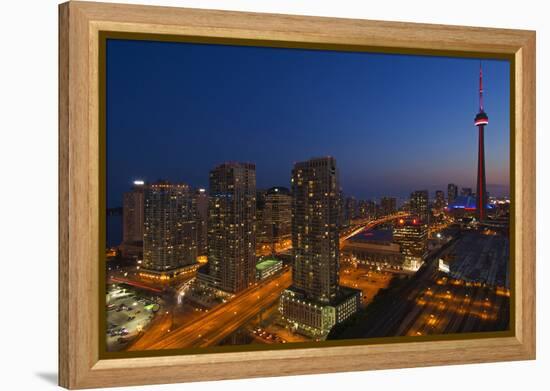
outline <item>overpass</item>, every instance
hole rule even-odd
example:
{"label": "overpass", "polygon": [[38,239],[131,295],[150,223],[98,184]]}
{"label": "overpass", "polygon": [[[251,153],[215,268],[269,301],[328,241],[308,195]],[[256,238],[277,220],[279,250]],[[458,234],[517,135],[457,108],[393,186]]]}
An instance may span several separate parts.
{"label": "overpass", "polygon": [[[160,340],[153,340],[150,344],[140,339],[140,345],[143,349],[154,350],[214,346],[241,327],[278,300],[282,291],[291,285],[291,269],[287,268],[283,273],[260,283],[238,294],[231,300],[212,309],[191,323],[183,326],[173,331]],[[147,337],[143,335],[142,339]]]}
{"label": "overpass", "polygon": [[410,212],[396,212],[396,213],[373,220],[364,220],[357,224],[352,227],[350,232],[347,232],[342,235],[340,239],[340,248],[344,245],[345,241],[361,232],[365,230],[374,228],[378,225],[394,220],[402,218],[406,218],[410,216]]}

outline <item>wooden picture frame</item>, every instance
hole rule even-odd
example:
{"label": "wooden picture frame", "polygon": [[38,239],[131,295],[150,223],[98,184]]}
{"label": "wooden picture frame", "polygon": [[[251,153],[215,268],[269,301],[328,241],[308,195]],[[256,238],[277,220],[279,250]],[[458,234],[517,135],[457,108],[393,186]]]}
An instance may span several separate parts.
{"label": "wooden picture frame", "polygon": [[[531,31],[312,17],[99,3],[70,2],[59,5],[59,365],[59,385],[69,388],[84,388],[319,373],[531,359],[535,359],[535,32]],[[172,356],[102,359],[99,350],[99,314],[98,298],[101,294],[99,276],[101,250],[99,209],[102,204],[100,193],[100,176],[105,164],[100,158],[101,139],[100,132],[99,65],[99,38],[102,31],[177,36],[189,36],[220,41],[240,40],[261,46],[268,42],[275,46],[342,48],[407,53],[439,53],[448,54],[473,53],[480,57],[507,56],[512,59],[512,97],[515,109],[510,115],[515,129],[512,155],[514,186],[511,191],[514,199],[513,219],[514,295],[512,306],[515,321],[511,335],[506,337],[389,343],[297,349],[198,354]]]}

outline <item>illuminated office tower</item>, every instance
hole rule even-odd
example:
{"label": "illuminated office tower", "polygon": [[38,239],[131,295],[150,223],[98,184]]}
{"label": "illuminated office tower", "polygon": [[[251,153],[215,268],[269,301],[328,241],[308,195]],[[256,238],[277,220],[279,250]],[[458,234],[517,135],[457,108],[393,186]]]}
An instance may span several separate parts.
{"label": "illuminated office tower", "polygon": [[279,309],[285,321],[294,330],[316,338],[323,338],[335,324],[344,321],[357,310],[360,298],[360,291],[339,287],[339,236],[338,223],[340,208],[340,192],[335,158],[330,157],[313,159],[295,164],[292,173],[292,226],[293,264],[293,282],[291,287],[282,293]]}
{"label": "illuminated office tower", "polygon": [[429,214],[429,196],[427,190],[418,190],[411,193],[410,200],[410,210],[412,214],[420,218],[423,222],[428,222]]}
{"label": "illuminated office tower", "polygon": [[217,287],[226,292],[235,293],[246,289],[255,282],[256,270],[256,226],[256,173],[254,163],[223,163],[210,171],[209,180],[208,231],[208,272]]}
{"label": "illuminated office tower", "polygon": [[267,190],[265,197],[264,220],[267,227],[268,236],[273,244],[284,237],[290,235],[291,231],[291,208],[292,198],[289,189],[284,187],[274,187]]}
{"label": "illuminated office tower", "polygon": [[164,181],[160,181],[147,186],[144,192],[144,206],[145,214],[143,252],[143,267],[153,276],[163,279],[169,279],[179,274],[182,269],[196,264],[197,256],[197,236],[193,194],[189,185],[181,183],[175,184]]}
{"label": "illuminated office tower", "polygon": [[426,223],[416,218],[410,219],[400,219],[393,229],[393,241],[399,244],[401,253],[404,255],[404,268],[412,270],[417,270],[422,264],[426,255],[427,247],[428,229]]}

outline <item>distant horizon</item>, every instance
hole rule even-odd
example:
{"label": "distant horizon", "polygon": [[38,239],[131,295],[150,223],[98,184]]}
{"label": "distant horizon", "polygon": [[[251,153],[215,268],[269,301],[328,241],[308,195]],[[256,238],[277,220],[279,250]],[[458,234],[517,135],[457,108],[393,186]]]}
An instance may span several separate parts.
{"label": "distant horizon", "polygon": [[[428,190],[430,201],[434,198],[436,191],[444,191],[446,197],[449,183],[457,185],[459,195],[463,188],[470,188],[474,194],[475,192],[475,184],[469,185],[461,185],[460,183],[450,182],[441,186],[424,187],[420,186],[402,194],[382,194],[363,197],[353,194],[346,193],[345,189],[342,190],[346,198],[353,197],[358,200],[369,200],[378,201],[384,197],[393,197],[399,200],[408,200],[411,193],[418,190]],[[152,180],[142,177],[137,176],[126,183],[128,184],[127,189],[123,192],[131,191],[134,181],[143,180],[147,185],[147,183],[151,184],[160,181],[167,181],[171,183],[187,184],[193,189],[208,189],[208,183],[205,185],[197,185],[184,180],[172,179],[161,177]],[[509,196],[509,185],[491,184],[487,184],[487,186],[490,196],[501,197]],[[275,187],[284,187],[289,189],[291,188],[290,177],[289,178],[289,183],[277,183],[265,186],[256,186],[257,191],[266,190]],[[122,204],[110,206],[111,208],[120,207]],[[255,163],[253,162],[245,162],[248,163]]]}
{"label": "distant horizon", "polygon": [[[377,200],[387,195],[403,201],[415,190],[428,190],[432,200],[436,190],[447,192],[447,185],[454,182],[459,188],[470,187],[474,192],[477,161],[477,129],[472,121],[478,109],[477,89],[480,59],[235,46],[122,40],[107,41],[107,207],[121,207],[123,193],[131,188],[133,180],[184,182],[196,188],[208,188],[208,172],[225,161],[248,161],[256,164],[258,190],[278,186],[290,187],[290,173],[294,162],[325,155],[335,156],[340,175],[340,184],[346,197]],[[485,142],[488,191],[495,196],[509,196],[510,131],[509,126],[510,63],[505,60],[483,60],[486,108],[489,118]]]}

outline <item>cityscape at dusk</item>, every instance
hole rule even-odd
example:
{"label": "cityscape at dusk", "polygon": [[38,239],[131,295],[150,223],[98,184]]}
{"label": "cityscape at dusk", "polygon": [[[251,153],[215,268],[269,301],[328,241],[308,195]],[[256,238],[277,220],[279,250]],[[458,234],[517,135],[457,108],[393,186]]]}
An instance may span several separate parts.
{"label": "cityscape at dusk", "polygon": [[509,61],[481,59],[108,39],[106,62],[107,121],[106,344],[107,351],[141,351],[260,344],[267,345],[400,336],[415,337],[509,330],[510,320],[510,66]]}

